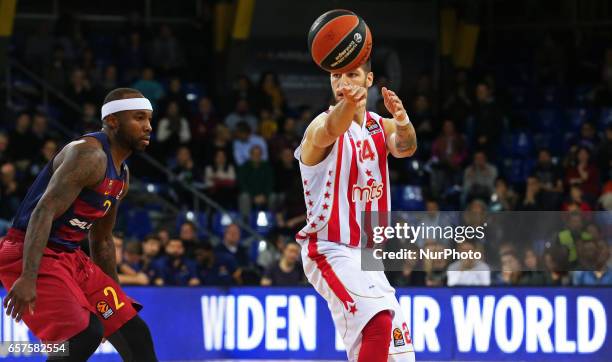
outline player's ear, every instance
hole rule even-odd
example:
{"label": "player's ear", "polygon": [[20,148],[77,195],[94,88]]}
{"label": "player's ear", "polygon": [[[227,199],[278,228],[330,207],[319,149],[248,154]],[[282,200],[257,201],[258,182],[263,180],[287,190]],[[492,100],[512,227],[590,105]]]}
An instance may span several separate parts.
{"label": "player's ear", "polygon": [[119,122],[119,121],[115,114],[110,114],[104,119],[104,123],[108,128],[113,130],[118,128]]}
{"label": "player's ear", "polygon": [[373,84],[374,76],[373,72],[368,72],[366,76],[366,87],[368,88],[372,86]]}

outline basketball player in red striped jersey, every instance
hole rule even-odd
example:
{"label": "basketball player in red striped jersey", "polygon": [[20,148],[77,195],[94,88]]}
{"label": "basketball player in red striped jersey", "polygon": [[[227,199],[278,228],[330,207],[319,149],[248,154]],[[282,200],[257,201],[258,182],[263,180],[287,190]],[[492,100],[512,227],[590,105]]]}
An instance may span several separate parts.
{"label": "basketball player in red striped jersey", "polygon": [[415,130],[410,122],[402,102],[393,91],[383,88],[382,93],[385,106],[394,118],[386,119],[365,109],[367,90],[374,83],[370,60],[356,69],[343,73],[330,73],[330,79],[336,102],[328,111],[320,114],[311,122],[295,155],[299,161],[307,210],[307,223],[296,236],[302,247],[302,257],[305,274],[318,293],[327,300],[337,332],[344,342],[349,361],[366,362],[401,361],[415,361],[410,333],[395,294],[383,271],[361,271],[360,241],[362,229],[361,212],[375,211],[384,212],[390,211],[390,190],[387,161],[387,154],[400,158],[413,156],[417,147]]}

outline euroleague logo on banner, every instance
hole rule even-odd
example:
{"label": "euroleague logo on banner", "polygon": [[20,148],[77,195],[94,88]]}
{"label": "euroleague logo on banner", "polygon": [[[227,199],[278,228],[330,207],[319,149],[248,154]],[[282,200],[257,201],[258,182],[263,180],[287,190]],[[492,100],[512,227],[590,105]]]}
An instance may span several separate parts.
{"label": "euroleague logo on banner", "polygon": [[105,320],[111,317],[114,313],[112,309],[107,302],[102,300],[103,301],[98,301],[96,305],[96,308]]}

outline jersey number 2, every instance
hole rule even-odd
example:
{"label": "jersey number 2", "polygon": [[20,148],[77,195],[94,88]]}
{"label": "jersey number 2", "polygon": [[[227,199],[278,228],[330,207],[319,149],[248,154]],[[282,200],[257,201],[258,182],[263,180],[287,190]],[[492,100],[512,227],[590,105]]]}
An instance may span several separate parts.
{"label": "jersey number 2", "polygon": [[112,294],[115,305],[116,310],[117,310],[123,307],[125,303],[123,302],[119,302],[116,292],[113,287],[109,287],[111,286],[104,288],[104,295],[107,296],[110,294],[108,293]]}

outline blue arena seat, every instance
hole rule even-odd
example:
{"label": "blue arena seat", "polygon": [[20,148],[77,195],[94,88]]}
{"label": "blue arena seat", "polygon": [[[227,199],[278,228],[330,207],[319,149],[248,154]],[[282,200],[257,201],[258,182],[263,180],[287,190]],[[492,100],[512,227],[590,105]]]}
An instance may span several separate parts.
{"label": "blue arena seat", "polygon": [[213,233],[218,236],[222,237],[226,227],[231,224],[235,220],[240,219],[240,213],[237,211],[228,211],[227,213],[223,213],[217,212],[213,217],[211,228]]}
{"label": "blue arena seat", "polygon": [[395,200],[396,210],[416,211],[420,211],[425,210],[425,205],[422,192],[422,188],[420,186],[412,185],[403,185],[396,188],[395,194],[394,196],[392,192],[392,203],[394,198]]}
{"label": "blue arena seat", "polygon": [[273,213],[269,211],[257,210],[259,211],[252,211],[250,216],[249,225],[256,231],[266,237],[276,224],[276,220]]}

